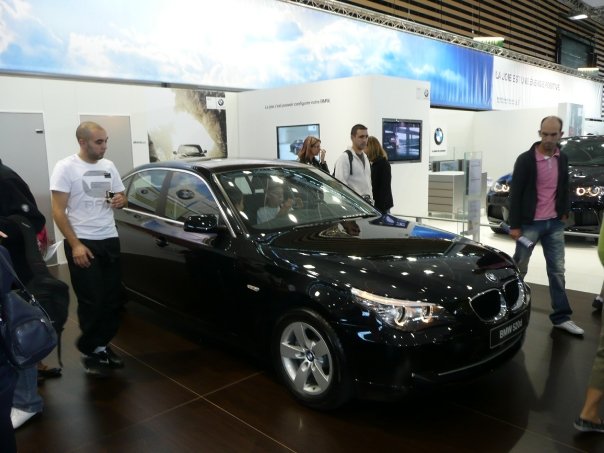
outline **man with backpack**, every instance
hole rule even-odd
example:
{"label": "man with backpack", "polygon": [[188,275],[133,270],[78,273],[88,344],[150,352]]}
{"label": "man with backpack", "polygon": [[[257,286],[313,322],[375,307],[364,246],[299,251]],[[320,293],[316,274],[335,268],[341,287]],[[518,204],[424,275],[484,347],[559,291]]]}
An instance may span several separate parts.
{"label": "man with backpack", "polygon": [[372,203],[371,193],[372,193],[370,162],[364,152],[367,145],[368,137],[368,128],[361,124],[355,124],[351,130],[351,149],[346,150],[336,161],[334,169],[334,177],[347,185],[357,193],[371,203]]}
{"label": "man with backpack", "polygon": [[[67,306],[69,301],[68,286],[51,276],[38,248],[36,234],[43,230],[45,225],[45,218],[38,208],[34,197],[28,185],[19,175],[0,160],[0,229],[3,233],[2,242],[10,254],[16,274],[29,290],[39,301],[45,309],[50,305],[49,315],[58,332],[62,330],[67,314]],[[17,380],[12,403],[11,416],[12,426],[16,429],[36,414],[42,411],[43,401],[37,390],[38,376],[37,365],[17,371]],[[58,320],[55,315],[60,312],[62,319]]]}

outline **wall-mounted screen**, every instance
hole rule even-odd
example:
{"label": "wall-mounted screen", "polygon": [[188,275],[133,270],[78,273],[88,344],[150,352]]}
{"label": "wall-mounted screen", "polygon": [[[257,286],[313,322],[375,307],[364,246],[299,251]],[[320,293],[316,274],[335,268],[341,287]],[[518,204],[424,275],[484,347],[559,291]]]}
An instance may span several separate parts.
{"label": "wall-mounted screen", "polygon": [[421,162],[421,148],[422,120],[383,119],[382,130],[382,145],[388,156],[388,161]]}
{"label": "wall-mounted screen", "polygon": [[320,128],[319,124],[304,124],[306,125],[277,126],[277,135],[278,159],[293,160],[297,160],[297,155],[303,144],[305,138],[310,135],[320,138]]}

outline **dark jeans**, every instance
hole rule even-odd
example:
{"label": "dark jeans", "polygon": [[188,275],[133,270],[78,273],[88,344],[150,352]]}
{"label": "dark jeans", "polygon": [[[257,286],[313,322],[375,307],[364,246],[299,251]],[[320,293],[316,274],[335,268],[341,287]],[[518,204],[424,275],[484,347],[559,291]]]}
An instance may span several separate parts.
{"label": "dark jeans", "polygon": [[81,335],[77,341],[77,348],[84,354],[91,354],[96,347],[105,346],[111,341],[117,332],[120,322],[120,311],[121,303],[120,298],[121,280],[120,257],[120,244],[118,238],[100,240],[80,240],[94,255],[89,268],[77,267],[73,261],[71,248],[66,240],[64,244],[72,285],[78,301],[78,313]]}
{"label": "dark jeans", "polygon": [[[541,242],[546,264],[546,270],[548,275],[551,304],[553,311],[550,315],[550,319],[553,324],[559,324],[569,320],[572,312],[565,290],[565,257],[564,224],[561,220],[551,219],[550,220],[534,221],[532,225],[521,225],[523,235],[535,243]],[[517,242],[513,259],[516,263],[523,277],[526,275],[532,251]]]}
{"label": "dark jeans", "polygon": [[13,368],[6,362],[2,353],[0,353],[0,452],[13,453],[17,452],[15,436],[10,416],[12,406],[13,394],[16,378]]}

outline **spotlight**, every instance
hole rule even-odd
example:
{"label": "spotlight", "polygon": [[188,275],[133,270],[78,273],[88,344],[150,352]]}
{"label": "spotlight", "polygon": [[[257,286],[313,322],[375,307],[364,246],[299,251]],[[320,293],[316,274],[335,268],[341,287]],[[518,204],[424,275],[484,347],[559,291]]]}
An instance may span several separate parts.
{"label": "spotlight", "polygon": [[568,17],[567,15],[568,19],[573,20],[580,20],[587,19],[588,17],[588,15],[584,13],[572,12]]}

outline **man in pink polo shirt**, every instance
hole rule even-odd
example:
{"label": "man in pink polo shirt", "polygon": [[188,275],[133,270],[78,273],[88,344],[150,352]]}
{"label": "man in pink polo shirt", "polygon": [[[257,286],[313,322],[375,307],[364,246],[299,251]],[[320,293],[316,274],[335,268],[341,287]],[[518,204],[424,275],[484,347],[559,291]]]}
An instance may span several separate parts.
{"label": "man in pink polo shirt", "polygon": [[[571,320],[572,311],[565,290],[565,263],[564,224],[570,208],[569,193],[568,159],[558,148],[558,142],[562,136],[562,120],[554,115],[542,119],[539,133],[541,141],[534,143],[530,149],[517,157],[513,171],[513,182],[510,194],[510,212],[509,216],[510,234],[514,239],[524,236],[535,243],[541,242],[546,264],[551,300],[552,312],[549,317],[554,326],[575,335],[583,335],[584,331]],[[532,251],[517,241],[514,258],[522,275],[526,275]]]}

